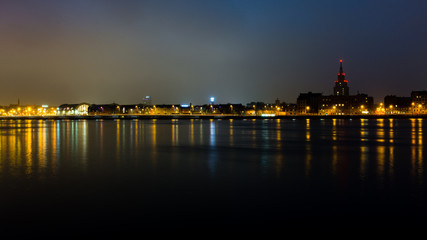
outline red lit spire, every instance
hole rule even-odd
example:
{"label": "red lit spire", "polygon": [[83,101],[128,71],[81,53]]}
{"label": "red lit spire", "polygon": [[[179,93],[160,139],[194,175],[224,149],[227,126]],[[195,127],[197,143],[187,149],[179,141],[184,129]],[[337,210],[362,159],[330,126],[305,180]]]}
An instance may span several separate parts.
{"label": "red lit spire", "polygon": [[340,67],[338,75],[338,81],[339,81],[343,82],[341,81],[347,82],[347,80],[345,80],[345,73],[343,71],[342,62],[343,62],[341,58],[340,61]]}
{"label": "red lit spire", "polygon": [[348,82],[345,78],[345,74],[343,71],[342,62],[344,61],[341,59],[339,60],[340,64],[340,67],[337,80],[335,81],[334,94],[336,96],[349,96],[349,90],[348,85],[347,87]]}

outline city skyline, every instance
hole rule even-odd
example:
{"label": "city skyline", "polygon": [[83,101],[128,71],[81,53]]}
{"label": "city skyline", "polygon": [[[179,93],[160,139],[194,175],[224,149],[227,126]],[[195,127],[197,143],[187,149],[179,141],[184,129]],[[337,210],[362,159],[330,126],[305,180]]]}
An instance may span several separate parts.
{"label": "city skyline", "polygon": [[427,3],[419,1],[392,2],[370,1],[345,2],[331,1],[326,2],[308,1],[294,3],[281,1],[260,2],[256,1],[186,1],[185,6],[173,1],[94,1],[89,3],[84,1],[62,2],[45,0],[36,2],[1,1],[0,6],[0,32],[3,37],[0,41],[0,80],[3,85],[0,106],[15,103],[19,97],[22,103],[57,105],[64,103],[84,102],[103,103],[116,102],[125,104],[141,102],[144,96],[151,95],[154,103],[185,103],[204,104],[213,96],[221,103],[245,103],[253,101],[273,102],[277,98],[285,102],[294,102],[300,92],[314,91],[326,94],[331,94],[330,83],[336,79],[336,61],[341,58],[345,61],[352,95],[359,91],[371,95],[376,100],[388,95],[406,96],[412,91],[426,89],[424,77],[427,73],[425,66],[427,31],[424,27],[426,20],[424,13],[427,8]]}
{"label": "city skyline", "polygon": [[0,187],[2,194],[0,204],[2,236],[99,236],[116,234],[138,236],[145,231],[199,230],[204,231],[261,231],[296,229],[382,229],[423,228],[427,223],[427,166],[426,162],[427,124],[427,0],[73,0],[0,0]]}
{"label": "city skyline", "polygon": [[[354,97],[361,96],[364,98],[369,96],[371,99],[369,105],[380,105],[384,104],[387,100],[386,99],[391,97],[398,98],[410,98],[409,95],[399,96],[391,94],[386,95],[383,99],[381,99],[374,101],[375,99],[365,93],[357,91],[357,94],[352,96],[348,84],[349,83],[346,78],[346,74],[343,70],[343,61],[340,57],[339,62],[338,78],[334,81],[334,85],[332,93],[329,98],[334,97],[338,97],[336,100],[330,99],[324,99],[321,101],[326,101],[326,104],[329,101],[333,100],[335,106],[340,105],[345,102],[349,103],[347,98],[350,97],[350,99]],[[278,105],[278,103],[285,104],[298,104],[298,101],[302,95],[312,94],[317,90],[311,90],[306,93],[299,93],[299,96],[294,101],[288,102],[282,101],[278,98],[275,99],[274,103],[261,100],[254,100],[248,103],[238,102],[231,103],[229,102],[216,102],[216,97],[210,96],[208,101],[204,103],[181,102],[177,103],[152,103],[152,96],[144,96],[141,101],[132,103],[122,103],[120,104],[114,101],[110,103],[89,103],[93,105],[105,104],[132,105],[167,105],[186,106],[186,107],[195,105],[202,106],[200,105],[225,104],[231,104],[250,105],[254,103],[260,103],[267,104]],[[81,102],[77,104],[75,103],[63,103],[59,105],[69,105],[90,104],[86,102]],[[21,106],[27,105],[40,106],[49,106],[45,104],[41,104],[25,103]],[[8,106],[20,106],[21,101],[18,97],[17,103],[12,103]],[[322,92],[315,93],[315,95],[323,96],[327,98],[329,95]],[[420,92],[427,92],[427,91],[423,90],[417,90]],[[411,98],[413,93],[417,91],[411,91]],[[326,107],[330,105],[330,102],[328,104],[322,107]],[[360,105],[360,103],[352,103],[356,105]],[[302,106],[299,106],[305,109],[306,105]],[[405,103],[405,105],[409,103]]]}

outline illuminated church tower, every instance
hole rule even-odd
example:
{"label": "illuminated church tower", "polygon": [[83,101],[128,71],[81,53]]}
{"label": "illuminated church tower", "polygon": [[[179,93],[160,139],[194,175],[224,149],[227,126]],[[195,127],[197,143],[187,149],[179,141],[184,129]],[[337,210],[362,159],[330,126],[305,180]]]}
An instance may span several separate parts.
{"label": "illuminated church tower", "polygon": [[340,69],[338,74],[338,78],[335,82],[334,90],[334,95],[337,96],[349,96],[349,87],[347,86],[348,82],[345,78],[345,74],[343,71],[342,64],[342,60],[340,60]]}

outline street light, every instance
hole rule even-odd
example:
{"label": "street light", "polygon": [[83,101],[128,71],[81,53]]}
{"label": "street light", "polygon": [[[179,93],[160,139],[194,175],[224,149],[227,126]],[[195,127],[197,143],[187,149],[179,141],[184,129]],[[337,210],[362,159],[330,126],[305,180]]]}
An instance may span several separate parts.
{"label": "street light", "polygon": [[411,103],[412,107],[412,114],[414,114],[415,110],[415,103],[413,102]]}

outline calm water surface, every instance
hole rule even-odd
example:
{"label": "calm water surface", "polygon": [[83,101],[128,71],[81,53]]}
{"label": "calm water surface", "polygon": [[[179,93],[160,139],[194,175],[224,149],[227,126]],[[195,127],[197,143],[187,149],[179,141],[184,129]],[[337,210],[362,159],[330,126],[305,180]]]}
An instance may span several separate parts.
{"label": "calm water surface", "polygon": [[119,120],[96,121],[92,120],[59,121],[35,120],[0,120],[0,204],[2,229],[22,229],[42,231],[71,230],[105,231],[159,228],[257,229],[295,227],[337,227],[422,226],[426,224],[427,210],[426,183],[424,158],[426,119],[411,119],[345,120],[341,119],[315,120]]}

